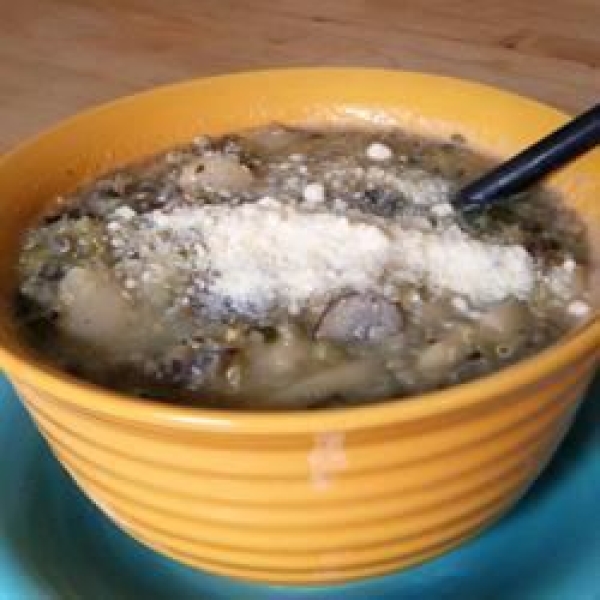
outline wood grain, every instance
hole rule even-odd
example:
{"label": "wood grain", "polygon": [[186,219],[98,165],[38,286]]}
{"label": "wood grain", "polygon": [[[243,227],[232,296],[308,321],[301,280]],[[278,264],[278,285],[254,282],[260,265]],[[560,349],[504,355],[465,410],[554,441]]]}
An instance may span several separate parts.
{"label": "wood grain", "polygon": [[279,0],[0,0],[0,151],[8,148],[20,139],[82,108],[131,92],[182,79],[216,73],[268,67],[311,65],[358,65],[428,71],[479,80],[533,96],[573,113],[600,100],[600,0],[493,1],[441,0]]}

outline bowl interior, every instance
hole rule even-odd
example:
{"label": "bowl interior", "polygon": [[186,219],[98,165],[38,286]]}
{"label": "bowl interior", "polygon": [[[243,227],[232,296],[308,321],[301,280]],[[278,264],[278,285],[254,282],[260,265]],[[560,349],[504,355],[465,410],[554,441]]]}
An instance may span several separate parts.
{"label": "bowl interior", "polygon": [[[130,161],[155,153],[204,133],[218,134],[273,122],[318,125],[364,125],[380,127],[397,126],[421,135],[446,138],[455,133],[461,133],[475,149],[502,158],[516,152],[564,122],[565,115],[539,103],[477,84],[423,74],[357,69],[296,69],[222,76],[161,88],[114,102],[77,116],[21,146],[0,160],[0,341],[0,361],[10,373],[16,369],[20,377],[51,377],[53,382],[70,379],[41,364],[19,340],[11,314],[11,302],[16,282],[15,264],[22,232],[52,199],[105,172]],[[594,233],[600,225],[600,152],[594,151],[554,175],[549,182],[588,223],[594,243],[600,240]],[[586,327],[585,345],[597,345],[600,327],[597,321]]]}

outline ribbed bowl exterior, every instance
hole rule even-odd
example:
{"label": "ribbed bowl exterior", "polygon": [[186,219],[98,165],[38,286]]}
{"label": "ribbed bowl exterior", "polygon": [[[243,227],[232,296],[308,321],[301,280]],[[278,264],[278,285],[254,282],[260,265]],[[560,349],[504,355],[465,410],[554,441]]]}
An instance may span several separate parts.
{"label": "ribbed bowl exterior", "polygon": [[522,388],[510,395],[492,398],[483,406],[403,423],[390,422],[366,429],[280,435],[276,432],[243,436],[197,430],[184,435],[165,426],[145,428],[134,422],[118,421],[73,406],[27,385],[16,384],[38,426],[58,458],[84,491],[115,521],[137,539],[181,561],[211,571],[251,579],[293,583],[318,583],[335,582],[382,573],[419,562],[464,541],[506,511],[524,492],[549,459],[571,423],[579,401],[593,371],[589,361],[574,365],[561,379],[538,382],[534,390]]}
{"label": "ribbed bowl exterior", "polygon": [[[569,427],[598,362],[599,325],[596,321],[561,345],[504,372],[464,386],[414,399],[353,409],[295,414],[243,414],[174,408],[118,396],[74,380],[40,364],[20,343],[7,311],[9,259],[16,247],[16,234],[0,226],[0,289],[4,302],[0,311],[0,361],[55,455],[86,494],[118,525],[148,546],[194,567],[245,579],[294,584],[334,583],[388,572],[424,561],[460,544],[497,519],[519,499],[547,463]],[[49,196],[118,163],[188,138],[197,130],[216,132],[277,120],[301,121],[318,114],[327,122],[368,118],[422,130],[431,121],[440,131],[459,130],[504,153],[525,143],[562,120],[559,114],[537,104],[481,86],[421,75],[350,70],[304,70],[225,77],[168,88],[117,103],[75,119],[18,150],[0,165],[0,196],[10,194],[22,203],[0,204],[0,220],[9,218],[21,229]],[[597,155],[577,170],[578,188],[561,183],[576,207],[598,221],[591,199],[600,189]],[[27,166],[39,186],[22,191],[19,176]],[[482,103],[499,114],[493,125],[479,108]],[[254,108],[239,109],[234,92],[249,102]],[[66,161],[72,166],[68,175],[57,167]],[[84,149],[91,162],[76,162]],[[339,98],[351,97],[341,109]]]}

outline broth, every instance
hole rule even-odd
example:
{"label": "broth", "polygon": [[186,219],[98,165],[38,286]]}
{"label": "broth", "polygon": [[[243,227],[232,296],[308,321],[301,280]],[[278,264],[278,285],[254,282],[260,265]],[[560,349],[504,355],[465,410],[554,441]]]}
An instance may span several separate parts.
{"label": "broth", "polygon": [[582,223],[548,191],[538,188],[484,212],[464,217],[454,211],[449,200],[459,187],[491,166],[490,160],[473,152],[459,135],[445,141],[424,140],[400,131],[310,130],[274,125],[219,138],[200,137],[191,143],[104,176],[58,202],[25,237],[20,259],[20,284],[14,311],[30,344],[48,360],[78,376],[119,391],[193,405],[256,410],[332,407],[407,396],[460,383],[503,368],[548,346],[586,318],[590,310],[587,237]]}

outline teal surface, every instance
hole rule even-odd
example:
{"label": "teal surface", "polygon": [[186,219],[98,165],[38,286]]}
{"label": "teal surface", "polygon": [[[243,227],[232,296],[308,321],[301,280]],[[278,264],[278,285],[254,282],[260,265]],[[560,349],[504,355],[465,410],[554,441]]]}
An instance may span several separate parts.
{"label": "teal surface", "polygon": [[122,533],[85,499],[49,452],[5,380],[0,377],[0,600],[225,600],[290,600],[294,599],[401,600],[600,600],[600,379],[596,383],[579,414],[574,427],[552,464],[521,503],[493,529],[448,555],[403,573],[337,587],[296,589],[240,583],[189,569],[151,552]]}

